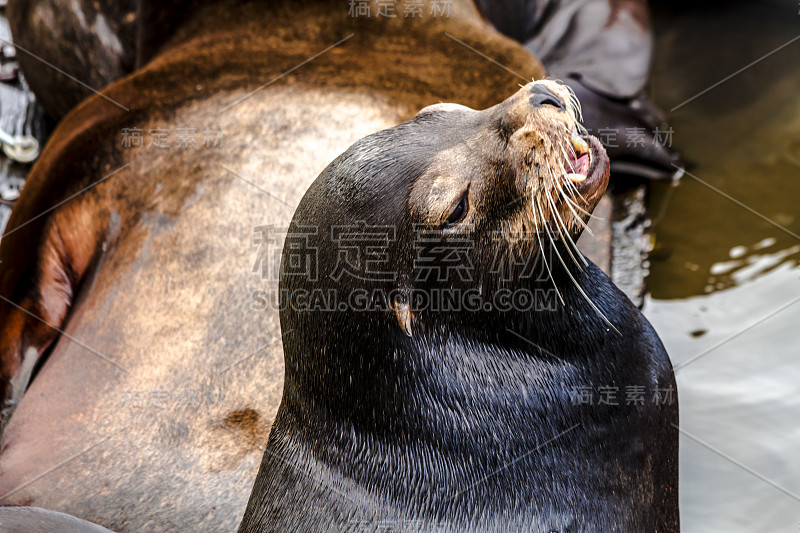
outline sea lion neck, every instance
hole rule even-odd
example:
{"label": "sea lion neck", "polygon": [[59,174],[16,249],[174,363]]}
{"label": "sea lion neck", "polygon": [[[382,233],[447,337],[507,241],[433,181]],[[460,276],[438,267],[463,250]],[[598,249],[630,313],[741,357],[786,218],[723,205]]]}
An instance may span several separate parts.
{"label": "sea lion neck", "polygon": [[[280,478],[296,479],[297,472],[314,472],[316,484],[320,479],[347,479],[346,495],[336,499],[336,507],[354,513],[352,520],[377,520],[385,513],[400,512],[435,522],[448,506],[458,506],[460,514],[448,514],[450,531],[478,530],[484,504],[499,513],[515,507],[503,530],[537,530],[531,524],[562,504],[566,487],[578,482],[602,486],[607,472],[593,465],[625,465],[648,445],[637,434],[647,409],[582,404],[575,401],[576,390],[632,383],[651,389],[665,384],[651,370],[652,361],[631,352],[631,337],[643,328],[633,305],[623,305],[613,320],[624,320],[623,335],[607,334],[580,299],[569,300],[562,312],[529,317],[526,324],[473,318],[487,333],[479,339],[464,324],[450,323],[419,329],[412,338],[386,330],[381,338],[349,337],[349,349],[342,344],[344,337],[334,332],[325,348],[326,356],[352,375],[336,385],[349,388],[348,395],[329,401],[339,390],[319,389],[320,383],[300,385],[287,370],[285,392],[246,517],[261,519],[275,497],[282,498]],[[621,295],[596,267],[588,267],[580,281],[593,284],[592,297],[602,292],[615,299]],[[533,489],[537,504],[520,506],[515,496]],[[402,510],[386,509],[386,495],[403,502]],[[334,377],[336,364],[320,369],[326,381]],[[622,485],[639,483],[634,472],[619,479]],[[479,500],[469,492],[472,486],[481,486]],[[564,517],[584,512],[564,507]],[[381,365],[374,361],[373,354],[387,354]],[[562,331],[573,328],[568,340]]]}
{"label": "sea lion neck", "polygon": [[[637,324],[632,306],[610,305],[614,289],[600,269],[591,263],[583,268],[575,267],[572,276],[582,286],[597,309],[572,287],[569,275],[556,276],[565,300],[562,305],[553,292],[552,280],[531,281],[516,287],[540,298],[531,308],[476,309],[415,311],[411,337],[396,323],[391,312],[338,311],[282,317],[286,363],[284,406],[301,419],[304,412],[314,412],[335,424],[376,435],[414,434],[427,435],[432,443],[466,430],[452,413],[473,411],[476,405],[483,406],[471,418],[474,423],[515,438],[508,427],[495,427],[497,415],[512,416],[512,411],[531,408],[534,412],[546,403],[540,394],[551,394],[554,388],[563,388],[565,383],[602,382],[626,364],[622,353],[617,360],[602,359],[597,354],[614,349]],[[560,400],[566,408],[570,400],[568,392],[559,390]],[[491,291],[484,291],[485,301],[493,301]],[[409,411],[419,411],[419,417],[408,416]],[[519,380],[529,383],[520,389]],[[368,404],[361,399],[372,398]]]}

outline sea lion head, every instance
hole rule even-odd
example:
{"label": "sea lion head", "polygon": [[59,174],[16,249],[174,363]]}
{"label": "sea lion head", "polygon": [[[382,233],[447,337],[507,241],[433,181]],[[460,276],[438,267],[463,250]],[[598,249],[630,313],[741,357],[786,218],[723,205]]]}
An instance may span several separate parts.
{"label": "sea lion head", "polygon": [[[443,330],[477,338],[485,335],[491,321],[510,321],[532,309],[498,309],[495,298],[504,289],[562,286],[566,261],[586,261],[573,245],[608,183],[609,160],[597,139],[581,133],[578,104],[566,86],[547,80],[527,84],[503,102],[481,111],[454,104],[437,104],[422,109],[412,120],[362,139],[333,161],[310,187],[296,211],[284,247],[280,291],[286,365],[286,390],[337,390],[325,399],[345,395],[360,372],[373,372],[397,355],[395,349],[407,342],[425,342],[426,335]],[[547,267],[548,275],[525,278],[523,271],[533,263]],[[356,367],[341,360],[369,345],[371,352],[359,355]],[[454,299],[445,310],[437,298]]]}

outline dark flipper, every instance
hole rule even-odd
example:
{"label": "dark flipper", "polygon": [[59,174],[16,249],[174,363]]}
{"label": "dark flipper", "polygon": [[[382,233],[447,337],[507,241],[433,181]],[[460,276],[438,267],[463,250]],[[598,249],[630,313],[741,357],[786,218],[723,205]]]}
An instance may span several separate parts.
{"label": "dark flipper", "polygon": [[[96,200],[90,191],[78,201],[65,203],[47,217],[41,216],[47,206],[55,205],[57,201],[47,193],[57,193],[52,189],[43,189],[18,201],[0,245],[0,367],[0,432],[27,388],[35,370],[40,366],[42,357],[62,332],[84,274],[94,259],[104,227],[95,216]],[[47,160],[35,168],[40,170],[47,168]],[[31,176],[36,184],[36,170]]]}

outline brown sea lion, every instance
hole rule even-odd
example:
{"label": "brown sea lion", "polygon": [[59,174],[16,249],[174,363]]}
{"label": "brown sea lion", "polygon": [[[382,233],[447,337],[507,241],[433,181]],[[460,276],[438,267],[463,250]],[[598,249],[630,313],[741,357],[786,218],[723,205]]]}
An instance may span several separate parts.
{"label": "brown sea lion", "polygon": [[[647,0],[476,0],[476,4],[486,21],[508,36],[524,44],[544,65],[550,78],[564,80],[582,101],[584,125],[604,143],[612,159],[613,174],[658,179],[674,177],[679,155],[672,148],[672,132],[663,114],[647,97],[653,41]],[[23,47],[18,54],[35,92],[53,117],[60,118],[95,89],[99,89],[146,64],[161,47],[168,43],[185,18],[211,0],[170,0],[165,3],[152,0],[95,1],[77,0],[9,0],[9,18],[17,43]],[[391,3],[342,0],[338,6],[376,18],[389,8],[402,17],[413,8],[414,2]],[[450,0],[440,0],[423,6],[444,12]],[[48,68],[39,63],[37,57],[49,62]]]}
{"label": "brown sea lion", "polygon": [[253,242],[255,227],[286,227],[304,189],[329,161],[360,137],[413,117],[418,109],[444,100],[484,109],[504,99],[518,89],[519,77],[474,54],[479,49],[528,79],[543,75],[542,67],[520,45],[487,28],[470,2],[453,2],[448,16],[432,16],[429,1],[422,17],[354,17],[345,5],[230,2],[203,7],[181,24],[170,42],[147,66],[84,101],[64,118],[33,168],[0,244],[0,365],[6,422],[0,444],[0,503],[27,504],[65,512],[118,531],[162,530],[231,531],[240,521],[281,394],[283,379],[283,359],[277,309],[263,309],[255,295],[277,289],[277,279],[264,279],[254,268],[270,271],[282,238],[262,256]]}

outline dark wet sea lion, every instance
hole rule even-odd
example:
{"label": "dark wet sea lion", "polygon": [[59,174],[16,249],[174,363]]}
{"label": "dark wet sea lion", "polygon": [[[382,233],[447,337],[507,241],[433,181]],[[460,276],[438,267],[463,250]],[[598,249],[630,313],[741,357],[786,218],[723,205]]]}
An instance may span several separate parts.
{"label": "dark wet sea lion", "polygon": [[172,36],[191,13],[215,0],[170,0],[166,2],[155,0],[10,0],[7,9],[19,61],[27,75],[27,81],[50,116],[58,120],[92,93],[146,65]]}
{"label": "dark wet sea lion", "polygon": [[[284,393],[240,532],[295,531],[557,531],[678,532],[677,405],[650,401],[654,391],[675,388],[671,365],[657,334],[638,310],[594,264],[570,261],[570,238],[576,239],[607,184],[610,162],[598,140],[590,137],[574,163],[575,121],[567,106],[569,92],[550,81],[527,85],[503,103],[479,112],[460,106],[435,106],[421,111],[414,120],[360,140],[325,169],[300,202],[290,228],[320,260],[312,275],[295,274],[289,264],[298,252],[297,241],[287,237],[281,281],[281,319],[286,367]],[[367,234],[382,226],[396,229],[385,259],[388,268],[341,281],[325,273],[335,271],[341,256],[332,237],[337,227],[356,228],[363,220]],[[469,280],[447,269],[447,254],[436,255],[440,276],[422,277],[415,226],[429,229],[439,245],[455,251],[465,242],[471,245],[462,257],[471,267]],[[370,311],[354,308],[338,311],[289,304],[295,292],[333,293],[344,302],[354,290],[389,303]],[[642,386],[648,401],[625,405],[576,403],[571,389]],[[440,310],[416,307],[411,294],[476,290],[485,305]],[[558,289],[564,304],[546,308],[498,307],[501,291],[526,289],[538,294]],[[526,276],[520,257],[549,264],[548,277]],[[498,257],[516,260],[502,274],[493,268]],[[563,169],[578,168],[586,178],[574,184]]]}
{"label": "dark wet sea lion", "polygon": [[18,50],[16,56],[34,93],[52,118],[59,119],[81,101],[92,94],[92,89],[98,90],[136,69],[138,5],[141,0],[74,0],[64,1],[42,0],[11,0],[7,8],[9,21]]}
{"label": "dark wet sea lion", "polygon": [[[71,514],[117,531],[166,530],[231,531],[239,524],[281,394],[284,364],[276,309],[259,309],[254,293],[277,289],[277,280],[264,280],[253,270],[259,247],[253,247],[254,228],[269,225],[285,228],[303,191],[331,160],[359,138],[411,118],[422,106],[453,100],[477,109],[492,106],[517,90],[519,79],[445,35],[444,31],[528,77],[541,77],[542,68],[520,45],[486,27],[470,3],[453,2],[450,17],[410,19],[365,19],[349,17],[346,5],[219,3],[196,12],[180,26],[170,44],[145,67],[84,101],[64,118],[34,166],[0,244],[0,367],[6,416],[14,409],[0,440],[0,503],[34,505]],[[141,147],[132,138],[135,129],[141,130]],[[164,149],[158,134],[169,130]]]}

